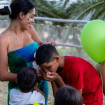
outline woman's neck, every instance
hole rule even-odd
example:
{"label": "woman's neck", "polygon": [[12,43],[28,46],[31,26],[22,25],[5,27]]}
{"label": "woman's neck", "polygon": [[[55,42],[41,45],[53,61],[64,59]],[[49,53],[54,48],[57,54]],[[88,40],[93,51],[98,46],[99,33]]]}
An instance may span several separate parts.
{"label": "woman's neck", "polygon": [[12,20],[11,25],[10,23],[9,30],[10,30],[16,34],[17,35],[21,35],[19,34],[23,32],[21,25],[19,21],[15,19],[16,20]]}

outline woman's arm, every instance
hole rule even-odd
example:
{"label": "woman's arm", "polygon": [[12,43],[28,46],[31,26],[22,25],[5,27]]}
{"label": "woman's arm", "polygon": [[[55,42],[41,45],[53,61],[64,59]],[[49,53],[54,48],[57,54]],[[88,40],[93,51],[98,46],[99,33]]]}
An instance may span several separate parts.
{"label": "woman's arm", "polygon": [[47,38],[46,40],[42,42],[37,33],[34,27],[32,25],[28,30],[31,35],[32,39],[38,43],[39,45],[46,44],[50,44],[55,45],[55,41],[51,38]]}
{"label": "woman's arm", "polygon": [[40,45],[43,44],[43,43],[39,37],[34,27],[32,25],[28,30],[31,35],[32,39]]}
{"label": "woman's arm", "polygon": [[17,76],[16,74],[12,73],[11,74],[8,70],[8,42],[7,38],[3,37],[0,37],[0,81],[15,81]]}
{"label": "woman's arm", "polygon": [[101,63],[100,66],[100,72],[102,80],[103,86],[103,92],[105,95],[105,61]]}
{"label": "woman's arm", "polygon": [[101,76],[100,73],[100,64],[98,62],[95,66],[95,68],[97,72],[99,75],[100,76]]}

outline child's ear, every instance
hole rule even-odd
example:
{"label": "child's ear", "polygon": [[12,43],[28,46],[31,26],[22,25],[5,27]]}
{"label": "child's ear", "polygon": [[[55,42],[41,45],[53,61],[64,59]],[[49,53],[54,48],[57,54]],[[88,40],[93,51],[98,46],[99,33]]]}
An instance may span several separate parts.
{"label": "child's ear", "polygon": [[60,59],[60,57],[59,56],[55,56],[54,58],[58,63]]}

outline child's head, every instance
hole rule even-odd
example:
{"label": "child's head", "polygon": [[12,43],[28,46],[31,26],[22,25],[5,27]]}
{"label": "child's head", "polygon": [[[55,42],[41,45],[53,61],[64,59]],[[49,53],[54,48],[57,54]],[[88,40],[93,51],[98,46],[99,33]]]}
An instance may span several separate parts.
{"label": "child's head", "polygon": [[57,51],[55,47],[49,44],[46,44],[42,45],[37,49],[35,58],[36,62],[41,68],[42,70],[47,71],[56,71],[59,65],[59,56]]}
{"label": "child's head", "polygon": [[36,83],[36,76],[37,78],[36,71],[31,67],[25,67],[21,70],[20,71],[17,76],[17,82],[19,87],[22,92],[27,92],[31,91],[34,87]]}
{"label": "child's head", "polygon": [[58,89],[58,90],[55,95],[55,104],[53,105],[83,105],[81,96],[80,95],[78,91],[72,87],[68,86],[64,86],[64,87]]}

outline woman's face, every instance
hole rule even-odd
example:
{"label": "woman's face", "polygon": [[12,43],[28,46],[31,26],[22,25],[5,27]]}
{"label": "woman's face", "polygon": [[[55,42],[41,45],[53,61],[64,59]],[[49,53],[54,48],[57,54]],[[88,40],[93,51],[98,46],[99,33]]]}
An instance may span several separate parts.
{"label": "woman's face", "polygon": [[31,26],[34,22],[35,10],[35,8],[31,9],[26,15],[25,14],[21,20],[21,22],[22,28],[26,29],[30,27],[31,27]]}

